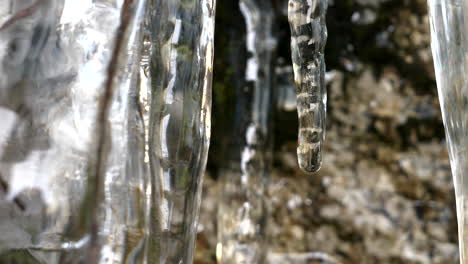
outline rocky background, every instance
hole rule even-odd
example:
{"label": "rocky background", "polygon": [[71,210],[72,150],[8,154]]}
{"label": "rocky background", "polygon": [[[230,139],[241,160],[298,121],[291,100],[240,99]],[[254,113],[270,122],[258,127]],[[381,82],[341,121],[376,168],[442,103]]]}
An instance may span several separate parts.
{"label": "rocky background", "polygon": [[[321,172],[308,176],[298,169],[295,155],[297,118],[295,112],[276,111],[274,169],[269,187],[270,227],[269,251],[278,253],[322,252],[340,264],[437,264],[458,263],[455,204],[449,162],[446,150],[430,49],[430,39],[426,0],[329,0],[328,22],[329,38],[326,52],[327,68],[331,80],[328,87],[328,122],[324,164]],[[232,106],[235,99],[231,83],[235,75],[225,59],[229,56],[226,28],[236,27],[233,8],[237,8],[237,1],[218,1],[214,94],[213,139],[204,191],[195,263],[215,263],[216,231],[216,203],[219,192],[217,168],[221,154],[225,128],[232,119]],[[278,62],[289,62],[289,29],[285,14],[286,0],[279,0],[275,2],[278,19]]]}

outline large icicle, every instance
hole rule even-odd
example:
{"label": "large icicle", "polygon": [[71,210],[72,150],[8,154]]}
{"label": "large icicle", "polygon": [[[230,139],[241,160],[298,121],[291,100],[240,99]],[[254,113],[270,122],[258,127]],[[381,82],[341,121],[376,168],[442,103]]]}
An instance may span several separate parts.
{"label": "large icicle", "polygon": [[[232,52],[241,56],[245,53],[246,43],[247,60],[237,61],[238,65],[234,65],[241,75],[236,87],[237,98],[235,123],[229,150],[221,172],[221,181],[223,185],[218,212],[218,240],[217,253],[218,263],[228,264],[243,263],[263,263],[266,252],[266,221],[268,216],[265,191],[270,173],[272,158],[272,112],[273,108],[272,97],[273,93],[272,84],[272,56],[275,45],[273,33],[274,14],[270,0],[239,0],[239,6],[246,25],[246,42],[237,47]],[[241,65],[245,65],[246,69],[241,69]]]}
{"label": "large icicle", "polygon": [[145,9],[145,0],[115,0],[75,1],[24,0],[20,1],[3,1],[0,5],[0,114],[2,118],[0,129],[0,210],[9,213],[0,215],[0,263],[71,263],[138,262],[144,237],[144,199],[143,174],[134,173],[139,164],[130,162],[139,150],[133,143],[134,135],[141,133],[134,125],[132,97],[135,79],[134,70],[139,61],[139,30]]}
{"label": "large icicle", "polygon": [[322,161],[322,154],[323,142],[325,137],[326,115],[326,104],[327,98],[326,93],[325,76],[324,48],[326,43],[327,35],[326,23],[325,19],[327,6],[327,0],[289,0],[288,14],[291,31],[291,49],[295,80],[297,91],[297,108],[299,120],[299,132],[297,153],[300,168],[307,172],[314,172],[320,169]]}
{"label": "large icicle", "polygon": [[446,134],[455,190],[458,225],[460,257],[462,264],[468,264],[468,147],[468,66],[468,58],[466,50],[468,45],[468,2],[464,0],[428,0],[431,30],[432,47],[439,97]]}
{"label": "large icicle", "polygon": [[210,135],[211,103],[211,93],[215,0],[150,0],[149,34],[151,41],[151,51],[149,76],[151,102],[149,124],[149,158],[153,182],[151,196],[153,205],[151,209],[151,230],[149,258],[152,263],[192,263],[201,194],[202,181],[206,165]]}

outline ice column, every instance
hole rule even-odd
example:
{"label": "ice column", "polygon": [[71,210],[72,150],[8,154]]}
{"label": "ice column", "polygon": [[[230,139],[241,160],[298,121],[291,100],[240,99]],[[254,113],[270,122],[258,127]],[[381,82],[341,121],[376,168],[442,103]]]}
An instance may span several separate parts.
{"label": "ice column", "polygon": [[432,49],[436,74],[439,97],[445,128],[455,189],[458,224],[461,261],[464,264],[468,263],[468,179],[468,78],[468,54],[467,50],[468,44],[468,2],[463,0],[428,0],[432,40]]}
{"label": "ice column", "polygon": [[142,80],[149,86],[141,89],[149,92],[149,119],[148,156],[151,169],[152,186],[151,193],[151,230],[149,258],[155,263],[192,263],[193,254],[201,195],[202,181],[205,169],[210,136],[212,66],[213,58],[213,44],[215,5],[215,0],[150,0],[147,34],[151,53],[143,58],[149,63],[142,75],[148,75]]}
{"label": "ice column", "polygon": [[143,131],[135,124],[141,123],[135,116],[136,79],[135,70],[139,61],[140,26],[146,9],[144,0],[56,0],[33,0],[7,1],[0,2],[0,127],[0,263],[109,263],[138,262],[142,260],[145,237],[145,189],[144,164],[137,159],[144,149],[133,143]]}
{"label": "ice column", "polygon": [[237,97],[235,122],[225,163],[221,172],[221,181],[223,185],[218,211],[218,238],[217,253],[218,263],[263,263],[266,252],[266,221],[268,217],[265,192],[271,168],[272,154],[272,112],[273,108],[272,69],[272,58],[275,45],[273,34],[274,15],[270,0],[239,0],[239,7],[245,21],[246,29],[246,47],[238,47],[232,52],[241,56],[246,52],[248,57],[239,64],[245,65],[245,71],[238,65],[233,66],[241,71],[241,81],[236,83]]}
{"label": "ice column", "polygon": [[297,92],[297,108],[299,120],[299,132],[297,153],[300,168],[307,172],[314,172],[320,169],[322,161],[322,154],[323,142],[325,137],[326,117],[326,106],[327,98],[326,94],[325,77],[324,49],[327,38],[327,31],[325,18],[327,6],[327,0],[289,0],[288,15],[291,31],[291,49],[294,73]]}

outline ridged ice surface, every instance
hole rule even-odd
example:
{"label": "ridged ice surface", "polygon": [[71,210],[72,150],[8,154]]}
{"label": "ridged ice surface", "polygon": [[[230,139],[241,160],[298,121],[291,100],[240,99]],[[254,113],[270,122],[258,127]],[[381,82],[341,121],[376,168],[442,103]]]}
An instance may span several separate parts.
{"label": "ridged ice surface", "polygon": [[[270,172],[272,159],[272,126],[273,94],[271,81],[272,77],[272,56],[275,46],[275,40],[273,34],[274,13],[269,0],[240,0],[238,5],[245,22],[245,35],[239,35],[240,28],[232,29],[239,33],[231,35],[241,39],[245,36],[245,42],[231,52],[238,54],[247,53],[247,58],[232,68],[240,70],[236,74],[240,76],[241,81],[237,83],[236,88],[238,97],[236,103],[236,113],[234,129],[230,134],[231,138],[230,146],[221,171],[221,179],[223,186],[218,211],[218,242],[217,253],[218,263],[230,264],[245,263],[263,263],[266,252],[266,225],[267,213],[265,191]],[[241,65],[246,65],[244,70]]]}
{"label": "ridged ice surface", "polygon": [[[110,0],[0,0],[0,263],[191,263],[201,189],[200,180],[205,168],[210,129],[212,60],[213,54],[214,1],[208,0],[174,1]],[[167,9],[150,9],[156,5],[171,7]]]}
{"label": "ridged ice surface", "polygon": [[456,196],[461,262],[464,264],[468,263],[468,189],[468,78],[468,2],[463,0],[428,0],[430,12],[430,18],[432,41],[432,47],[439,94],[439,98],[443,116],[451,164]]}
{"label": "ridged ice surface", "polygon": [[211,86],[214,45],[213,40],[214,30],[215,0],[150,0],[148,26],[150,52],[147,60],[150,69],[145,72],[150,80],[146,82],[146,89],[149,93],[150,108],[148,129],[149,133],[149,160],[151,168],[151,178],[153,182],[152,195],[150,251],[151,259],[159,263],[192,263],[193,254],[201,195],[202,180],[206,164],[210,137],[211,107]]}
{"label": "ridged ice surface", "polygon": [[327,99],[325,81],[325,72],[324,49],[327,38],[327,31],[325,18],[327,6],[327,0],[289,0],[288,15],[291,31],[291,49],[294,73],[297,93],[297,107],[299,122],[299,130],[297,154],[300,168],[307,172],[314,172],[320,169],[322,161],[322,153],[323,143],[325,136],[326,114],[326,103]]}
{"label": "ridged ice surface", "polygon": [[132,126],[129,113],[133,111],[131,100],[132,65],[137,65],[139,59],[138,50],[133,48],[137,39],[138,22],[143,18],[143,1],[76,1],[21,0],[17,1],[2,1],[0,21],[0,111],[2,119],[1,126],[0,143],[0,263],[93,263],[137,259],[143,232],[140,222],[145,219],[140,202],[143,197],[142,180],[129,172],[129,159],[132,146],[131,141],[137,129]]}

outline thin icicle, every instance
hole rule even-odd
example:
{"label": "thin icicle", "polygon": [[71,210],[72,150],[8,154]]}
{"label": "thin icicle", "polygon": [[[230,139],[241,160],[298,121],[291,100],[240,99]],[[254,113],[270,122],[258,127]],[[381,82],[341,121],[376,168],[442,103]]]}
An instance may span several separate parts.
{"label": "thin icicle", "polygon": [[[242,84],[236,87],[239,97],[236,106],[236,111],[239,115],[236,120],[231,147],[222,170],[222,179],[223,189],[218,210],[218,249],[217,254],[218,262],[223,264],[248,263],[263,263],[266,250],[266,220],[268,216],[266,205],[265,191],[271,169],[272,135],[272,112],[273,108],[272,95],[272,57],[275,45],[273,33],[274,14],[269,0],[239,0],[239,7],[246,23],[246,47],[248,55]],[[240,51],[244,48],[237,47]]]}
{"label": "thin icicle", "polygon": [[297,95],[297,106],[299,121],[299,132],[297,153],[300,168],[307,172],[314,172],[320,169],[322,161],[322,153],[323,143],[325,136],[326,114],[326,104],[327,98],[326,93],[325,76],[324,48],[326,43],[327,35],[326,23],[325,19],[327,6],[327,0],[289,0],[288,14],[291,31],[291,48]]}

